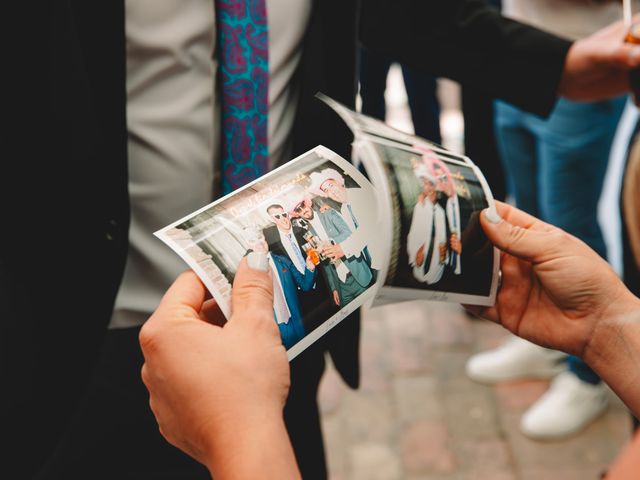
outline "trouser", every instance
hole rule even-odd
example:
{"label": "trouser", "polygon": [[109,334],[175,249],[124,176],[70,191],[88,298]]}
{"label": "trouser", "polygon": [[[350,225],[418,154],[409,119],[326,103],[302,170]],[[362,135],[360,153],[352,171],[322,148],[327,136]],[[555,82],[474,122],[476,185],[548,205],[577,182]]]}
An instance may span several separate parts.
{"label": "trouser", "polygon": [[337,287],[341,306],[345,306],[366,290],[367,287],[362,287],[355,279],[351,273],[346,276],[345,282],[339,282]]}
{"label": "trouser", "polygon": [[[413,70],[401,64],[401,66],[415,133],[420,136],[437,143],[441,143],[441,136],[439,120],[440,108],[436,93],[437,87],[436,79],[431,75]],[[386,113],[385,94],[388,72],[393,60],[362,48],[360,56],[360,95],[362,99],[362,113],[384,121]]]}
{"label": "trouser", "polygon": [[287,350],[297,343],[305,336],[305,332],[302,323],[302,319],[297,317],[295,318],[291,317],[287,323],[282,323],[278,324],[279,329],[281,338],[284,345]]}
{"label": "trouser", "polygon": [[[69,431],[39,479],[54,480],[130,480],[189,480],[210,479],[209,474],[203,466],[166,442],[159,432],[157,424],[148,404],[148,393],[139,376],[143,361],[138,342],[139,328],[109,330],[99,364],[88,393]],[[327,476],[317,402],[317,387],[324,368],[324,356],[312,346],[291,363],[292,386],[285,411],[285,420],[303,478],[322,479]]]}
{"label": "trouser", "polygon": [[504,201],[508,192],[503,165],[499,157],[495,136],[493,120],[494,116],[494,99],[481,91],[477,91],[471,86],[464,86],[461,90],[461,99],[464,122],[464,147],[465,153],[481,170],[491,190],[493,197],[498,200]]}
{"label": "trouser", "polygon": [[[496,132],[500,154],[513,187],[516,204],[519,208],[580,238],[602,256],[606,258],[606,246],[597,219],[597,207],[602,190],[612,142],[625,102],[623,97],[605,101],[590,103],[573,102],[561,98],[548,119],[524,112],[503,102],[496,102]],[[580,358],[570,357],[568,362],[570,370],[582,380],[594,384],[601,380]]]}

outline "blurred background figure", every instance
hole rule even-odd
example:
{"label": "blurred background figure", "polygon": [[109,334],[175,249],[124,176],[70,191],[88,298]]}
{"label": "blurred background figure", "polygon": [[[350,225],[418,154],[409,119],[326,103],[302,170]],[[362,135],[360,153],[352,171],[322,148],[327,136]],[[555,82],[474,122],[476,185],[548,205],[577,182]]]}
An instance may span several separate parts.
{"label": "blurred background figure", "polygon": [[[440,105],[437,95],[437,85],[436,78],[431,75],[422,72],[418,72],[404,65],[401,65],[403,78],[415,134],[439,144],[442,142],[440,127]],[[360,51],[360,94],[362,102],[361,112],[372,117],[385,121],[386,117],[386,108],[385,93],[387,85],[387,77],[394,60],[370,51],[363,47]]]}
{"label": "blurred background figure", "polygon": [[[464,122],[464,153],[469,157],[480,167],[490,187],[495,199],[502,200],[506,199],[508,191],[503,165],[499,156],[494,129],[494,99],[469,85],[465,85],[461,90],[461,105]],[[484,0],[489,4],[497,9],[501,8],[501,0]]]}
{"label": "blurred background figure", "polygon": [[[518,207],[579,237],[606,259],[607,249],[597,218],[598,204],[602,191],[613,139],[626,99],[621,97],[601,102],[579,103],[560,98],[549,119],[542,119],[503,102],[495,102],[495,122],[498,147]],[[556,375],[549,389],[523,416],[520,427],[523,433],[533,438],[559,438],[579,431],[606,409],[608,400],[607,389],[595,373],[580,359],[569,356],[566,362],[563,354],[535,346],[525,341],[512,338],[496,349],[475,355],[467,362],[467,373],[474,380],[491,383],[520,378],[550,378]],[[587,36],[622,16],[619,3],[611,1],[585,2],[574,0],[502,0],[503,14],[551,31],[555,34],[575,39]]]}

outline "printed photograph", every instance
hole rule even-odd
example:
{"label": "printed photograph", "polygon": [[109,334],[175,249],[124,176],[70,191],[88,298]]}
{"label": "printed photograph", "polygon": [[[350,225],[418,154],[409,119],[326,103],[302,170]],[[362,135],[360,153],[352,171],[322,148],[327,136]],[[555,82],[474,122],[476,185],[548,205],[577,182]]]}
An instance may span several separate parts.
{"label": "printed photograph", "polygon": [[156,233],[164,241],[172,248],[199,274],[228,318],[230,311],[230,298],[234,276],[241,259],[252,251],[267,253],[274,289],[274,318],[279,327],[283,343],[292,358],[365,301],[364,295],[376,282],[380,257],[376,234],[377,214],[375,194],[370,182],[350,164],[326,148],[318,147],[245,187]]}
{"label": "printed photograph", "polygon": [[446,157],[429,148],[411,149],[389,142],[372,141],[373,148],[385,166],[391,187],[395,230],[393,234],[393,252],[385,285],[389,286],[476,297],[490,297],[496,274],[493,248],[480,227],[479,218],[480,212],[492,203],[491,195],[479,172],[470,162],[454,160],[452,155]]}
{"label": "printed photograph", "polygon": [[382,121],[355,111],[327,96],[321,93],[317,93],[316,97],[321,100],[334,110],[338,114],[354,133],[366,133],[371,136],[404,144],[408,146],[421,145],[441,151],[443,147],[427,139],[401,131],[389,125]]}

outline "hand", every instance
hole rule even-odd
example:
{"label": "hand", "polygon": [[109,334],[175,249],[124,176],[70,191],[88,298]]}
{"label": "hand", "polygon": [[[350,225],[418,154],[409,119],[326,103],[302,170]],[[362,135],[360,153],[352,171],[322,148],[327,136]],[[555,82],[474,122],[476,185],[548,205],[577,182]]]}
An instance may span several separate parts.
{"label": "hand", "polygon": [[440,243],[438,249],[439,247],[439,257],[440,263],[444,263],[445,262],[448,248],[446,243]]}
{"label": "hand", "polygon": [[338,244],[333,245],[329,245],[323,249],[323,255],[327,256],[332,261],[340,259],[345,256],[341,246]]}
{"label": "hand", "polygon": [[[140,342],[145,359],[141,376],[150,393],[150,403],[163,435],[169,442],[208,466],[217,478],[225,478],[227,474],[245,472],[245,478],[254,478],[247,470],[266,459],[250,460],[258,455],[267,455],[266,448],[277,449],[278,458],[271,458],[266,463],[276,462],[274,469],[293,459],[294,472],[296,466],[281,415],[290,384],[287,357],[274,319],[271,277],[262,271],[251,269],[243,259],[236,274],[232,296],[232,316],[223,328],[203,321],[203,317],[218,319],[221,315],[218,308],[205,308],[205,288],[194,273],[188,272],[181,275],[167,292],[158,308],[140,331]],[[252,445],[264,441],[265,445]]]}
{"label": "hand", "polygon": [[640,66],[640,46],[623,42],[628,29],[622,20],[601,30],[590,36],[575,42],[570,48],[567,55],[563,72],[558,89],[558,94],[577,101],[591,101],[609,98],[627,93],[630,87],[628,76],[629,70]]}
{"label": "hand", "polygon": [[340,306],[340,298],[339,294],[337,290],[333,290],[333,300],[336,305],[336,306]]}
{"label": "hand", "polygon": [[308,270],[312,272],[315,270],[316,266],[312,261],[310,257],[308,255],[306,258],[306,266]]}
{"label": "hand", "polygon": [[608,264],[580,240],[515,208],[496,201],[499,214],[504,220],[495,218],[499,223],[492,223],[487,216],[488,209],[481,214],[481,224],[489,239],[503,252],[501,258],[502,282],[495,305],[487,308],[477,307],[466,307],[478,315],[500,323],[515,334],[540,345],[583,356],[592,338],[598,319],[616,317],[640,308],[640,302],[627,290]]}
{"label": "hand", "polygon": [[457,234],[452,234],[450,237],[450,249],[456,253],[460,255],[462,252],[462,243]]}
{"label": "hand", "polygon": [[425,259],[424,256],[424,250],[425,248],[424,243],[418,250],[416,254],[416,266],[422,266],[423,263]]}
{"label": "hand", "polygon": [[323,214],[328,211],[331,207],[329,205],[325,204],[323,204],[319,209],[319,213],[323,213]]}

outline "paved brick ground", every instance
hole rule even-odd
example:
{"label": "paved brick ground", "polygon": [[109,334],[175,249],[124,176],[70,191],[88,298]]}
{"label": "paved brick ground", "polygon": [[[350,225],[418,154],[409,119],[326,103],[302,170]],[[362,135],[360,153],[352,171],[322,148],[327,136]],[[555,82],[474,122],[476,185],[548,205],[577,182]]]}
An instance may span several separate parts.
{"label": "paved brick ground", "polygon": [[548,382],[525,381],[492,387],[477,384],[464,377],[464,363],[472,353],[498,345],[505,333],[500,327],[480,320],[470,320],[458,306],[417,301],[380,307],[366,311],[363,320],[362,351],[362,387],[357,391],[351,391],[343,385],[334,370],[330,369],[321,386],[320,398],[331,478],[335,480],[451,479],[532,480],[583,480],[598,479],[621,445],[629,438],[630,423],[625,407],[612,395],[610,410],[582,433],[568,440],[542,443],[529,440],[518,431],[520,416],[547,388]]}

